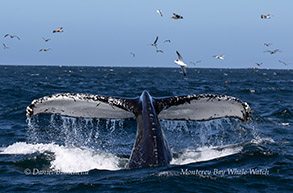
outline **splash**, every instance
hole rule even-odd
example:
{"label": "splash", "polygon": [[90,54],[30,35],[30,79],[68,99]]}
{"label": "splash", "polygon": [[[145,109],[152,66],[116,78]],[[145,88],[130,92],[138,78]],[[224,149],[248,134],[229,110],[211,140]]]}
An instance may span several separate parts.
{"label": "splash", "polygon": [[117,170],[121,169],[120,164],[121,160],[123,163],[123,158],[120,158],[112,154],[101,151],[96,151],[88,148],[68,147],[52,143],[48,144],[39,143],[37,144],[31,144],[23,142],[17,142],[5,148],[2,148],[0,154],[29,154],[38,153],[51,152],[55,154],[55,159],[51,163],[50,169],[55,171],[59,171],[64,173],[77,172],[82,172],[91,170],[95,169],[104,170]]}
{"label": "splash", "polygon": [[[51,169],[58,170],[65,172],[79,172],[94,169],[118,170],[123,168],[127,162],[126,157],[130,156],[135,139],[136,132],[127,132],[128,122],[124,120],[108,119],[87,119],[64,117],[57,115],[52,115],[44,119],[49,123],[44,123],[41,118],[32,120],[28,120],[28,129],[32,138],[38,144],[26,144],[22,146],[28,149],[18,149],[22,153],[42,152],[47,151],[53,152],[55,156],[55,160],[51,161]],[[263,141],[259,136],[257,127],[253,124],[243,125],[240,121],[226,118],[202,122],[186,121],[173,121],[161,120],[161,125],[163,129],[170,147],[175,156],[170,163],[176,165],[181,165],[211,160],[239,153],[243,150],[245,143],[262,143]],[[6,153],[10,149],[7,146]],[[77,160],[73,164],[71,160]],[[134,128],[132,124],[129,128]]]}

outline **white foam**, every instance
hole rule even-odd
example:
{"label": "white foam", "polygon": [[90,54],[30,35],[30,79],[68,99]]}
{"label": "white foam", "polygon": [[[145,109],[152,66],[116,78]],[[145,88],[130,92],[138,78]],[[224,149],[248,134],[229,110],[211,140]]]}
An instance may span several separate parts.
{"label": "white foam", "polygon": [[254,139],[253,140],[252,138],[251,143],[255,144],[268,143],[275,143],[275,141],[271,138],[256,138]]}
{"label": "white foam", "polygon": [[171,162],[171,164],[178,165],[183,165],[191,163],[195,163],[198,162],[211,160],[227,156],[232,155],[238,153],[242,150],[242,147],[238,146],[238,147],[233,146],[229,147],[230,146],[225,147],[203,146],[205,147],[201,147],[194,150],[190,150],[190,149],[184,151],[179,157],[175,159],[173,158]]}
{"label": "white foam", "polygon": [[120,158],[112,154],[100,151],[96,151],[89,149],[83,149],[76,147],[67,147],[59,145],[53,143],[47,144],[40,143],[36,144],[30,144],[23,142],[18,142],[0,150],[0,154],[31,154],[37,152],[42,153],[46,151],[54,153],[55,159],[51,163],[51,169],[62,172],[66,173],[75,172],[83,172],[88,171],[93,169],[108,170],[119,170],[118,163],[119,165]]}

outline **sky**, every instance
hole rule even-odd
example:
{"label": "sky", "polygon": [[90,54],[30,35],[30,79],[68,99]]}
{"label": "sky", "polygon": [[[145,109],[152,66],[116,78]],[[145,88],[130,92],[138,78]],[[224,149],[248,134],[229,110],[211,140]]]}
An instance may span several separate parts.
{"label": "sky", "polygon": [[[221,0],[183,0],[179,1],[167,0],[127,0],[119,1],[109,0],[105,1],[99,0],[52,0],[48,1],[38,0],[11,0],[7,1],[1,0],[0,25],[0,65],[51,65],[108,66],[153,67],[178,67],[173,61],[177,59],[176,50],[180,53],[188,67],[211,68],[256,68],[293,69],[293,15],[292,10],[293,0]],[[157,53],[155,47],[150,46],[158,35],[158,48],[165,53]],[[173,12],[182,15],[184,19],[171,19]],[[271,19],[261,19],[260,14],[271,14]],[[51,33],[59,27],[63,27],[64,33]],[[8,37],[4,38],[5,34],[17,35],[21,40]],[[282,52],[272,54],[264,51],[278,49]],[[219,60],[212,56],[224,54],[224,60]],[[156,12],[157,8],[162,10],[163,18]],[[44,48],[52,48],[46,52],[39,50]],[[289,62],[288,66],[283,64],[279,60]],[[190,63],[201,60],[196,66]],[[46,43],[42,38],[52,39]],[[3,49],[3,42],[9,48]],[[272,43],[268,48],[264,43]],[[255,63],[263,63],[259,68]],[[171,43],[164,43],[165,40],[171,40]],[[135,53],[135,58],[129,53]]]}

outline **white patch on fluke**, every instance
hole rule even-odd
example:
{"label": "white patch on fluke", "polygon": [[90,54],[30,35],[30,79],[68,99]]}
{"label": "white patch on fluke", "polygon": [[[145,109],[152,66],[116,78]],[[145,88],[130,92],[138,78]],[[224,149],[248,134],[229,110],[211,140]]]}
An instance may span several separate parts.
{"label": "white patch on fluke", "polygon": [[83,149],[76,147],[67,147],[55,144],[54,143],[46,144],[41,143],[37,144],[30,144],[23,142],[17,142],[5,148],[0,149],[0,154],[30,154],[38,152],[41,153],[48,151],[54,153],[56,159],[52,161],[50,168],[54,170],[66,173],[77,172],[83,172],[88,171],[93,169],[106,170],[117,170],[122,169],[118,167],[120,158],[112,154],[99,151],[95,151],[87,148]]}

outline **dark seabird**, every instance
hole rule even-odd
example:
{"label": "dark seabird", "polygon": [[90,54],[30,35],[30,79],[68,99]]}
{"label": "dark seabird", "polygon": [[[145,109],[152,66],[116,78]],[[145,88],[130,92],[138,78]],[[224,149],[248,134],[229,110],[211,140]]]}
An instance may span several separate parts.
{"label": "dark seabird", "polygon": [[156,52],[159,53],[164,53],[163,50],[161,50],[157,49]]}
{"label": "dark seabird", "polygon": [[175,13],[172,14],[174,15],[170,18],[177,19],[183,19],[183,16],[179,15]]}
{"label": "dark seabird", "polygon": [[273,44],[269,43],[264,43],[264,45],[268,47],[269,46]]}
{"label": "dark seabird", "polygon": [[46,42],[50,41],[52,39],[45,39],[43,36],[42,39]]}
{"label": "dark seabird", "polygon": [[157,47],[158,35],[155,40],[151,45]]}
{"label": "dark seabird", "polygon": [[8,46],[7,48],[6,44],[3,43],[3,49],[8,49]]}
{"label": "dark seabird", "polygon": [[290,65],[290,63],[279,60],[279,62],[287,66],[289,63]]}
{"label": "dark seabird", "polygon": [[134,57],[135,57],[135,53],[131,52],[132,53],[128,53],[130,54]]}
{"label": "dark seabird", "polygon": [[202,61],[200,60],[195,62],[190,62],[191,64],[196,65]]}
{"label": "dark seabird", "polygon": [[261,19],[270,19],[271,17],[271,15],[269,14],[261,14]]}
{"label": "dark seabird", "polygon": [[43,48],[45,49],[40,49],[39,52],[44,51],[48,51],[52,49],[50,48]]}
{"label": "dark seabird", "polygon": [[59,32],[63,32],[63,27],[60,27],[55,30],[53,30],[53,33]]}
{"label": "dark seabird", "polygon": [[267,52],[271,54],[274,54],[278,52],[282,52],[278,49],[274,49],[276,50],[268,50],[264,51]]}
{"label": "dark seabird", "polygon": [[263,63],[262,61],[261,63],[257,63],[256,62],[257,66],[261,66]]}
{"label": "dark seabird", "polygon": [[7,37],[13,38],[17,38],[19,41],[20,39],[17,35],[13,35],[7,34],[3,36],[6,38]]}

